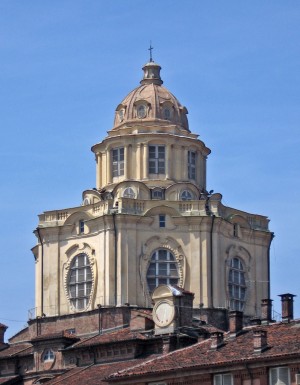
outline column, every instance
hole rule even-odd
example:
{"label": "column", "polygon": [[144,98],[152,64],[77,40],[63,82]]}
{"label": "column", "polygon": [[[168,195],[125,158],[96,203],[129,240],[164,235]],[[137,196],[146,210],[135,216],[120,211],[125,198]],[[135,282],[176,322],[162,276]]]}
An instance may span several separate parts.
{"label": "column", "polygon": [[141,180],[142,178],[141,171],[141,143],[138,143],[136,147],[135,156],[136,154],[135,160],[136,168],[137,166],[136,171],[135,177],[137,180]]}
{"label": "column", "polygon": [[124,176],[125,180],[128,179],[129,162],[128,155],[128,146],[126,146],[128,145],[124,146]]}
{"label": "column", "polygon": [[97,171],[96,178],[96,185],[97,189],[100,189],[102,185],[102,158],[101,153],[97,153],[95,156],[96,160],[96,173]]}
{"label": "column", "polygon": [[169,144],[166,145],[165,163],[165,171],[166,179],[170,179],[171,177],[171,166],[172,162],[171,155],[171,145]]}
{"label": "column", "polygon": [[108,149],[106,151],[107,158],[106,167],[107,173],[106,171],[107,176],[107,180],[106,182],[107,184],[112,183],[112,168],[111,155],[111,151],[112,150]]}
{"label": "column", "polygon": [[187,181],[188,179],[188,171],[187,167],[188,153],[188,149],[186,147],[182,147],[182,177],[184,181]]}
{"label": "column", "polygon": [[144,144],[143,149],[143,179],[147,179],[148,177],[148,161],[149,163],[148,156],[148,146]]}

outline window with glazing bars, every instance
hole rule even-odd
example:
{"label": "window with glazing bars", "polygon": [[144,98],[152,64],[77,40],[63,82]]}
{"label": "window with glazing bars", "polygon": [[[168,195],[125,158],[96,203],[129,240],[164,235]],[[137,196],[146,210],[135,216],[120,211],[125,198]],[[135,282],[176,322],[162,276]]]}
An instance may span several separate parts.
{"label": "window with glazing bars", "polygon": [[239,258],[236,257],[231,259],[230,264],[228,284],[229,291],[230,309],[233,310],[243,311],[245,301],[246,289],[245,278],[245,274],[242,262]]}
{"label": "window with glazing bars", "polygon": [[69,279],[68,284],[70,301],[74,307],[79,310],[86,308],[89,302],[92,286],[92,273],[90,265],[89,260],[86,254],[80,254],[74,258],[70,268]]}
{"label": "window with glazing bars", "polygon": [[113,177],[121,176],[124,175],[124,149],[123,147],[121,148],[116,148],[112,150],[112,171]]}
{"label": "window with glazing bars", "polygon": [[194,180],[196,179],[196,153],[193,151],[188,151],[188,178]]}
{"label": "window with glazing bars", "polygon": [[149,174],[164,174],[165,172],[165,146],[157,145],[150,145],[149,148]]}
{"label": "window with glazing bars", "polygon": [[158,249],[152,254],[149,266],[147,273],[147,280],[149,291],[152,292],[158,285],[162,284],[166,284],[177,285],[179,278],[177,264],[176,260],[173,254],[169,250],[163,249]]}

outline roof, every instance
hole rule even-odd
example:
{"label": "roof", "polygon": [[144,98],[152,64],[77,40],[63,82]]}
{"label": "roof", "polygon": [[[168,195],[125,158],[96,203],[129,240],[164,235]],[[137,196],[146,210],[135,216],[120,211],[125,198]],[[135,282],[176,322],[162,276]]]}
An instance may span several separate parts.
{"label": "roof", "polygon": [[130,328],[125,328],[110,333],[104,334],[99,335],[99,334],[95,335],[95,336],[84,339],[73,345],[72,344],[72,348],[85,347],[94,345],[98,345],[116,342],[120,342],[134,340],[144,340],[148,338],[144,336],[144,335],[138,332],[131,331]]}
{"label": "roof", "polygon": [[6,385],[15,384],[20,378],[20,376],[19,375],[16,375],[12,376],[0,377],[0,385]]}
{"label": "roof", "polygon": [[[202,368],[220,365],[231,365],[243,361],[245,362],[286,357],[290,357],[295,355],[299,356],[300,350],[300,320],[289,323],[278,323],[259,327],[255,326],[246,328],[236,337],[232,339],[228,333],[222,346],[215,350],[211,350],[211,338],[200,342],[189,347],[178,350],[146,362],[133,368],[126,369],[110,376],[110,379],[116,379],[122,377],[142,376],[146,374],[160,374],[160,373],[193,368]],[[253,341],[253,330],[262,330],[267,331],[267,348],[259,354],[254,352]]]}
{"label": "roof", "polygon": [[77,336],[66,331],[62,331],[58,332],[46,334],[43,334],[35,337],[31,339],[31,342],[35,342],[39,341],[50,340],[61,339],[59,338],[67,339],[71,341],[77,340],[79,339]]}
{"label": "roof", "polygon": [[[20,356],[21,355],[25,355],[30,354],[33,352],[32,345],[28,343],[19,343],[21,344],[17,344],[11,345],[4,349],[0,351],[0,359],[4,358],[8,358],[16,355]],[[1,381],[0,383],[1,385]]]}
{"label": "roof", "polygon": [[78,367],[74,368],[59,376],[54,379],[47,382],[47,385],[80,385],[84,384],[95,385],[108,384],[103,379],[109,376],[111,373],[128,368],[144,361],[146,359],[136,359],[125,361],[94,365],[83,367]]}

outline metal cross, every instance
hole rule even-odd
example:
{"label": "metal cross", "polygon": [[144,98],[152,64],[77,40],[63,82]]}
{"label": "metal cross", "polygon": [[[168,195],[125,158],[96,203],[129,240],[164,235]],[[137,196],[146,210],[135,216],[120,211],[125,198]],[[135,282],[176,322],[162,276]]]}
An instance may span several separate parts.
{"label": "metal cross", "polygon": [[152,52],[153,48],[151,45],[151,40],[150,42],[150,46],[148,50],[150,51],[150,62],[153,62],[152,56]]}

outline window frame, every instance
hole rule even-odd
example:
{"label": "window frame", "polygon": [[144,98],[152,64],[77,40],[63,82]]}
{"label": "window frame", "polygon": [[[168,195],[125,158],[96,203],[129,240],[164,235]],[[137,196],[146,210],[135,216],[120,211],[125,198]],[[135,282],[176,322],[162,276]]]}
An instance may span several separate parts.
{"label": "window frame", "polygon": [[166,164],[166,149],[165,145],[157,144],[150,144],[152,145],[148,145],[148,170],[149,174],[165,174]]}
{"label": "window frame", "polygon": [[136,197],[136,193],[133,188],[129,186],[130,187],[127,187],[123,190],[122,197],[131,199],[135,199]]}
{"label": "window frame", "polygon": [[197,157],[196,151],[189,150],[188,153],[188,178],[192,180],[196,180],[196,155]]}
{"label": "window frame", "polygon": [[[149,292],[152,293],[153,291],[158,285],[163,284],[178,285],[180,280],[179,271],[179,266],[177,261],[174,255],[170,250],[163,248],[159,248],[154,250],[151,256],[148,267],[146,275],[146,279]],[[151,279],[154,283],[148,283]],[[176,268],[176,276],[174,272]]]}
{"label": "window frame", "polygon": [[55,354],[53,350],[51,349],[48,349],[44,350],[44,351],[42,355],[42,362],[53,362],[55,358]]}
{"label": "window frame", "polygon": [[[194,195],[189,189],[185,189],[180,192],[180,200],[183,201],[192,201],[194,199]],[[186,195],[189,194],[190,198],[184,197],[184,195]]]}
{"label": "window frame", "polygon": [[[231,373],[222,373],[220,374],[215,374],[213,380],[214,385],[233,385],[233,377]],[[228,384],[227,379],[229,379],[230,377],[230,384]]]}
{"label": "window frame", "polygon": [[165,228],[166,226],[166,215],[164,214],[160,214],[159,217],[159,227],[161,228]]}
{"label": "window frame", "polygon": [[[269,385],[276,385],[278,382],[279,381],[286,385],[290,385],[291,383],[291,375],[290,368],[286,366],[281,366],[277,367],[269,368]],[[286,374],[287,383],[282,379],[282,375],[280,375],[280,370],[281,372],[284,368],[286,371],[285,376]],[[272,373],[275,373],[276,379],[273,384]]]}
{"label": "window frame", "polygon": [[[70,267],[67,284],[70,303],[75,310],[81,311],[87,308],[91,298],[92,289],[93,281],[93,275],[91,266],[90,261],[86,253],[82,253],[75,256],[72,261]],[[83,258],[83,263],[81,262]]]}
{"label": "window frame", "polygon": [[229,260],[228,282],[229,304],[230,310],[243,311],[245,306],[246,300],[246,293],[247,289],[244,265],[243,261],[237,256],[234,257]]}
{"label": "window frame", "polygon": [[117,177],[124,176],[125,163],[124,154],[124,147],[116,147],[111,150],[112,164],[112,174],[113,178]]}

